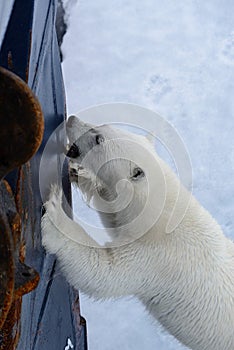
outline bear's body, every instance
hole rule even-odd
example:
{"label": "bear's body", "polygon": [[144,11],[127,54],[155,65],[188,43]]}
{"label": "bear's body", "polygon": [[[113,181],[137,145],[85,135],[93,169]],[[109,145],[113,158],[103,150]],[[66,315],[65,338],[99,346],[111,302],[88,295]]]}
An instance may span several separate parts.
{"label": "bear's body", "polygon": [[[54,186],[49,200],[46,204],[46,211],[42,221],[43,244],[50,253],[56,254],[67,279],[74,287],[95,298],[102,299],[130,295],[134,295],[140,299],[152,315],[172,334],[183,344],[194,350],[234,350],[234,244],[224,236],[220,227],[205,209],[192,197],[186,189],[182,188],[182,196],[189,204],[186,213],[178,226],[170,234],[165,231],[177,198],[179,182],[176,176],[164,162],[156,155],[148,140],[138,135],[128,137],[143,144],[155,159],[161,169],[166,187],[164,207],[157,221],[142,235],[126,244],[104,247],[99,247],[86,233],[82,227],[69,220],[61,208],[61,190]],[[125,177],[133,181],[134,192],[133,197],[133,204],[126,207],[125,214],[123,209],[120,214],[105,213],[101,214],[104,224],[110,228],[110,237],[118,242],[123,234],[128,235],[120,223],[122,217],[132,220],[131,210],[140,211],[137,202],[143,203],[146,195],[145,190],[140,195],[140,188],[145,185],[145,177],[148,173],[148,169],[144,169],[144,174],[139,169],[136,177],[135,156],[134,162],[122,167],[119,159],[108,168],[112,175],[122,173],[114,179],[114,184]],[[82,147],[92,147],[84,142],[90,132],[86,132],[81,145],[77,140],[82,126],[89,127],[71,117],[68,123],[68,133],[71,143],[76,142],[79,149],[78,158],[71,154],[71,168],[75,168],[82,154]],[[100,178],[94,187],[99,187],[103,199],[113,201],[113,182],[100,173]],[[92,192],[93,170],[90,165],[88,171],[78,167],[76,177],[89,180],[81,182],[81,191]],[[111,132],[104,126],[99,129],[106,138]],[[112,145],[102,150],[113,153],[115,139]],[[124,150],[130,159],[131,146]],[[150,188],[150,192],[157,194],[157,188]],[[128,234],[131,239],[134,235],[134,223],[132,227],[133,232]],[[154,177],[157,184],[158,174],[154,173]],[[117,135],[121,135],[122,131],[116,130]],[[71,239],[77,235],[78,241]],[[126,175],[130,168],[130,176]],[[157,211],[157,204],[153,209]],[[153,168],[150,163],[149,170]],[[116,215],[115,219],[110,217]]]}

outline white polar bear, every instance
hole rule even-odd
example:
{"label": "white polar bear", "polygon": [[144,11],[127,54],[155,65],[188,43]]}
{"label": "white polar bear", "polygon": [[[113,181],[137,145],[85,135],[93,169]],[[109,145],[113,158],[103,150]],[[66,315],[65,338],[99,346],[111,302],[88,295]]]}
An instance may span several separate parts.
{"label": "white polar bear", "polygon": [[[224,236],[220,227],[205,209],[192,197],[188,201],[189,192],[182,187],[183,200],[189,202],[188,208],[181,222],[169,235],[166,231],[166,227],[177,198],[179,184],[177,176],[173,172],[157,155],[153,146],[147,138],[107,126],[93,127],[82,122],[75,117],[70,117],[67,124],[67,130],[70,143],[68,155],[70,159],[70,179],[77,183],[82,192],[100,208],[100,216],[112,239],[113,244],[101,247],[87,234],[83,228],[72,221],[66,216],[61,207],[62,197],[61,191],[57,186],[53,187],[42,221],[42,242],[48,252],[56,254],[65,275],[71,285],[92,297],[101,299],[131,295],[135,295],[145,305],[147,310],[173,335],[182,343],[193,350],[234,350],[234,244]],[[132,194],[125,204],[125,193]],[[136,220],[147,208],[140,221]],[[149,197],[150,206],[145,204]],[[155,216],[157,220],[151,220],[151,216]],[[160,195],[165,197],[162,202]],[[140,236],[138,230],[143,230]]]}

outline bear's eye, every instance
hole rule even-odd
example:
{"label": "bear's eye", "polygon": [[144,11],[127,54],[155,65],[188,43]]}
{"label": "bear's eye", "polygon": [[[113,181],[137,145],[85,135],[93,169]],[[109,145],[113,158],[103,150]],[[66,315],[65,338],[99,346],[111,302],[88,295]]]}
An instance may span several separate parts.
{"label": "bear's eye", "polygon": [[98,144],[98,145],[104,142],[104,137],[102,135],[98,134],[97,136],[96,134],[96,144]]}
{"label": "bear's eye", "polygon": [[132,176],[132,180],[137,180],[145,176],[144,172],[141,168],[137,167],[135,168],[134,168]]}
{"label": "bear's eye", "polygon": [[80,152],[78,147],[74,142],[70,148],[67,153],[67,157],[72,158],[76,158],[80,156]]}

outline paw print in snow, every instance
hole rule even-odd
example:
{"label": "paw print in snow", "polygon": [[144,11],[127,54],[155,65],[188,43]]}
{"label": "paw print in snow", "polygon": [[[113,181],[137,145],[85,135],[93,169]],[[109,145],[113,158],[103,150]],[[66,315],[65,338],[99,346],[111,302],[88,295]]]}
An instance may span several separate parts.
{"label": "paw print in snow", "polygon": [[153,101],[158,101],[169,92],[172,90],[172,89],[169,83],[169,80],[159,75],[152,75],[146,85],[146,96],[150,97]]}
{"label": "paw print in snow", "polygon": [[220,57],[221,59],[224,63],[234,65],[234,32],[232,32],[229,36],[229,37],[224,40],[221,46],[221,50]]}

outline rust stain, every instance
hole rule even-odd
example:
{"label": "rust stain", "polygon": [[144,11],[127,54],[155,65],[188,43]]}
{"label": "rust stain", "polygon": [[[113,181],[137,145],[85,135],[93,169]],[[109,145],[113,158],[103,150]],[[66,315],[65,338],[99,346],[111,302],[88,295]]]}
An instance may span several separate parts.
{"label": "rust stain", "polygon": [[0,328],[2,327],[7,317],[11,304],[13,300],[14,282],[14,259],[12,255],[12,242],[10,233],[10,229],[3,211],[0,206],[0,233],[1,231],[0,240]]}
{"label": "rust stain", "polygon": [[19,260],[22,262],[24,262],[26,254],[26,245],[24,240],[22,239],[21,238],[21,242],[19,254]]}
{"label": "rust stain", "polygon": [[7,62],[8,68],[9,70],[13,70],[14,66],[13,65],[13,60],[12,53],[10,50],[8,53]]}
{"label": "rust stain", "polygon": [[21,298],[14,298],[13,302],[12,302],[10,310],[8,314],[8,316],[4,324],[4,328],[2,329],[1,330],[1,335],[2,341],[0,344],[0,350],[12,350],[16,349],[16,346],[18,342],[20,334],[20,329],[19,325],[20,321],[20,316],[22,300]]}
{"label": "rust stain", "polygon": [[23,173],[22,171],[22,167],[21,165],[18,169],[18,172],[16,186],[16,190],[15,197],[16,207],[19,214],[22,215],[22,211],[21,194],[21,182]]}
{"label": "rust stain", "polygon": [[[8,221],[10,226],[13,239],[14,245],[16,248],[18,246],[21,239],[21,218],[17,209],[17,205],[16,207],[16,210],[13,212],[12,210],[9,214],[8,212]],[[7,192],[8,192],[9,196],[12,200],[13,202],[13,198],[14,198],[12,190],[10,186],[6,180],[3,180],[3,182]]]}
{"label": "rust stain", "polygon": [[23,285],[16,289],[14,293],[15,293],[14,296],[17,297],[22,297],[24,295],[29,293],[34,290],[37,286],[39,282],[40,278],[38,274],[36,273],[34,278],[33,279],[28,281]]}

